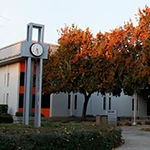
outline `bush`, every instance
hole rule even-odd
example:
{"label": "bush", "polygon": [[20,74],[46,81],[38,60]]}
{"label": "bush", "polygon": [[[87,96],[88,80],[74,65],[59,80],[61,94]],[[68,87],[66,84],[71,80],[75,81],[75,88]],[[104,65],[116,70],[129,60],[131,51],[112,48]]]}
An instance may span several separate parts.
{"label": "bush", "polygon": [[132,126],[132,122],[127,121],[126,123],[125,121],[125,125],[128,126]]}
{"label": "bush", "polygon": [[4,104],[0,104],[0,114],[7,113],[8,109],[8,105]]}
{"label": "bush", "polygon": [[148,120],[146,120],[145,123],[146,125],[150,125],[150,121]]}
{"label": "bush", "polygon": [[[16,114],[14,114],[18,117],[22,117],[23,116],[23,112],[16,112]],[[35,115],[33,111],[31,114],[31,117],[35,117],[33,116]],[[42,115],[41,113],[41,117],[44,117],[43,113]]]}
{"label": "bush", "polygon": [[142,122],[138,121],[137,124],[138,125],[142,125]]}
{"label": "bush", "polygon": [[114,129],[95,130],[81,131],[72,131],[60,133],[34,133],[21,133],[20,135],[6,134],[0,134],[0,144],[1,150],[14,150],[12,149],[32,150],[36,149],[37,150],[49,150],[47,149],[54,150],[103,150],[110,150],[120,145],[121,141],[121,131],[120,129],[116,129],[112,128]]}
{"label": "bush", "polygon": [[0,117],[0,123],[13,123],[13,117],[9,114],[1,114]]}
{"label": "bush", "polygon": [[15,116],[20,117],[24,116],[23,115],[23,112],[16,112]]}

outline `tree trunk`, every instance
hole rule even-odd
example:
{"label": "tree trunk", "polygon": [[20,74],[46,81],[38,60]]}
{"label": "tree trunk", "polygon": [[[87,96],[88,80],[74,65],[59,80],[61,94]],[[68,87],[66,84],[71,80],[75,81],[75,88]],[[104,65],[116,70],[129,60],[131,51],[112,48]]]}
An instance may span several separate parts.
{"label": "tree trunk", "polygon": [[82,120],[85,120],[86,118],[86,113],[89,100],[92,94],[93,93],[85,93],[87,92],[83,93],[84,97],[84,101],[82,113]]}

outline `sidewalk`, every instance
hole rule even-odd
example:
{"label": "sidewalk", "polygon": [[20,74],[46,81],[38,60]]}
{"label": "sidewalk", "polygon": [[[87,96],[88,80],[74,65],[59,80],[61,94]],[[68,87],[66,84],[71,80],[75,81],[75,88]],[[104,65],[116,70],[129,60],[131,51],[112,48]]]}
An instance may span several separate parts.
{"label": "sidewalk", "polygon": [[150,125],[143,125],[141,126],[125,126],[121,127],[122,129],[122,137],[125,141],[125,144],[115,150],[150,150],[150,132],[148,132],[140,130],[140,129],[145,128],[150,128]]}

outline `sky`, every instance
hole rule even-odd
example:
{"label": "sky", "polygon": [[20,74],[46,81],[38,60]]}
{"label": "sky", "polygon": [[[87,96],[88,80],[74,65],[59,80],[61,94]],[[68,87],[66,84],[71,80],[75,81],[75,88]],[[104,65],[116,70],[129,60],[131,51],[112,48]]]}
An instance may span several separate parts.
{"label": "sky", "polygon": [[[65,25],[70,26],[73,24],[77,25],[80,28],[84,30],[89,26],[90,30],[94,35],[100,31],[103,32],[108,32],[113,29],[119,26],[123,26],[125,22],[129,21],[130,17],[134,22],[135,16],[138,12],[138,8],[143,9],[146,5],[150,8],[150,0],[0,0],[0,48],[4,47],[22,40],[26,39],[27,24],[31,22],[40,24],[45,25],[44,42],[49,43],[56,44],[59,37],[58,32],[61,28],[65,27]],[[36,30],[34,30],[33,41],[37,36]]]}

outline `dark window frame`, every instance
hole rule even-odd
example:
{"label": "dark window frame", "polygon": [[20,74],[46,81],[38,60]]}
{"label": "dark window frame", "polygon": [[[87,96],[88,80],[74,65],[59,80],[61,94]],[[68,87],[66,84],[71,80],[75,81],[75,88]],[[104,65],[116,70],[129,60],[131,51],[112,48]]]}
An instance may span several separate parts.
{"label": "dark window frame", "polygon": [[74,109],[77,109],[77,95],[75,95],[74,104]]}
{"label": "dark window frame", "polygon": [[71,101],[71,94],[68,94],[68,109],[70,109]]}
{"label": "dark window frame", "polygon": [[104,96],[103,99],[103,110],[106,110],[106,96]]}
{"label": "dark window frame", "polygon": [[109,110],[111,110],[111,97],[109,97]]}

